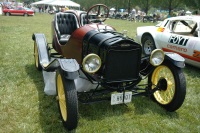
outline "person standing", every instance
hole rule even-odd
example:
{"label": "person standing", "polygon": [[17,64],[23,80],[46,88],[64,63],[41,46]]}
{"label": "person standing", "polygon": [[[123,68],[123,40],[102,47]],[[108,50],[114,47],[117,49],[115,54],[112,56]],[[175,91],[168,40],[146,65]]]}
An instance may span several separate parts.
{"label": "person standing", "polygon": [[39,5],[38,10],[39,8],[39,13],[41,13],[41,7]]}
{"label": "person standing", "polygon": [[136,23],[136,10],[133,8],[131,12],[131,21],[133,18]]}

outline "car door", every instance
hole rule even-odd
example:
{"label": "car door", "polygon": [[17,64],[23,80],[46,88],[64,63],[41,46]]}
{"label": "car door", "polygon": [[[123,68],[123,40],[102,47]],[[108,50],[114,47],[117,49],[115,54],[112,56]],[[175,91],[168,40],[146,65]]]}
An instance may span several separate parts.
{"label": "car door", "polygon": [[15,15],[15,9],[8,9],[8,13],[9,11],[11,15]]}
{"label": "car door", "polygon": [[193,56],[195,51],[197,53],[196,56],[197,56],[198,53],[199,52],[194,50],[200,49],[199,48],[200,40],[198,36],[194,35],[194,32],[197,27],[197,23],[191,20],[178,20],[176,21],[171,21],[169,28],[170,31],[163,34],[162,33],[161,42],[161,46],[164,51],[170,52],[174,52],[179,54],[184,57],[187,61],[188,62],[194,62],[198,63],[199,61],[200,60]]}
{"label": "car door", "polygon": [[21,7],[20,7],[16,9],[18,10],[17,11],[18,15],[24,15],[25,10]]}
{"label": "car door", "polygon": [[193,40],[191,47],[192,50],[193,48],[193,52],[192,55],[193,53],[192,57],[193,57],[191,61],[190,62],[192,63],[189,63],[195,66],[200,67],[200,22],[197,22],[197,26],[196,30],[197,36],[195,39],[196,40]]}
{"label": "car door", "polygon": [[[160,26],[155,26],[157,27],[155,33],[154,38],[155,44],[156,42],[156,47],[160,49],[163,49],[161,48],[165,47],[166,43],[166,39],[169,33],[169,31],[168,26],[170,22],[168,19],[163,22],[162,23]],[[163,39],[164,37],[164,41]]]}
{"label": "car door", "polygon": [[19,15],[19,11],[18,8],[14,8],[16,9],[11,9],[10,12],[12,15]]}

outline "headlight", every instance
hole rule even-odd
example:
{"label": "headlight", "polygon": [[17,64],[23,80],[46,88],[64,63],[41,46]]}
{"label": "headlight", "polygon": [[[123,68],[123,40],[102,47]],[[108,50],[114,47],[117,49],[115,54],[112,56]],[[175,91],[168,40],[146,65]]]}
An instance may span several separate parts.
{"label": "headlight", "polygon": [[150,62],[153,66],[157,66],[161,64],[164,60],[164,52],[160,49],[156,49],[152,51],[151,54],[150,58]]}
{"label": "headlight", "polygon": [[82,63],[83,67],[83,70],[89,73],[94,73],[98,71],[100,69],[101,65],[101,60],[99,56],[95,54],[90,54],[88,55],[84,58]]}

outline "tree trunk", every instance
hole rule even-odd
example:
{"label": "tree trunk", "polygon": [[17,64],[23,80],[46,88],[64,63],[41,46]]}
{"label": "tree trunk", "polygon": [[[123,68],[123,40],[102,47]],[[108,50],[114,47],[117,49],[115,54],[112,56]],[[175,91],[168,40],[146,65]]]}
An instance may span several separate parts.
{"label": "tree trunk", "polygon": [[149,6],[149,0],[145,1],[147,2],[146,5],[145,11],[146,15],[148,14]]}
{"label": "tree trunk", "polygon": [[169,8],[168,6],[169,14],[170,18],[171,16],[171,12],[172,8],[171,4],[172,6],[172,0],[169,0]]}

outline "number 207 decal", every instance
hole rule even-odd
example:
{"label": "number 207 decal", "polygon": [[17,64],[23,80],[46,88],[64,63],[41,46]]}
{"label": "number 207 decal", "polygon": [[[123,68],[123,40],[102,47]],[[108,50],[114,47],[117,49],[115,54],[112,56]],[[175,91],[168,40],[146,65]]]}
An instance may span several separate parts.
{"label": "number 207 decal", "polygon": [[200,51],[194,50],[193,58],[194,57],[200,58]]}

